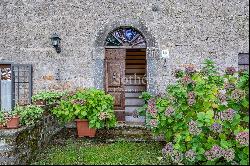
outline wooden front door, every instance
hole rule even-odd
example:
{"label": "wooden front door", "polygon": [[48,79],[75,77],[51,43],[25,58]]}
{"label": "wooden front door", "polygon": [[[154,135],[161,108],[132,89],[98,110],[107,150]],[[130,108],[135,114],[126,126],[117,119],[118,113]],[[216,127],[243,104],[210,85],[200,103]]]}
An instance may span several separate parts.
{"label": "wooden front door", "polygon": [[106,49],[105,54],[105,87],[106,93],[107,93],[111,94],[114,98],[114,107],[116,116],[118,121],[125,121],[125,80],[125,66],[126,50],[124,49]]}

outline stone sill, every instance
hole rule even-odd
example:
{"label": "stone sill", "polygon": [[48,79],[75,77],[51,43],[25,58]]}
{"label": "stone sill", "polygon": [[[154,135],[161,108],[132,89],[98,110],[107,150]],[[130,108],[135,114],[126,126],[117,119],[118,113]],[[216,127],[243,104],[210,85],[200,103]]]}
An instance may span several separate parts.
{"label": "stone sill", "polygon": [[0,132],[0,138],[5,137],[14,137],[18,136],[18,134],[27,129],[31,129],[36,125],[31,125],[33,126],[23,126],[19,128],[15,129],[1,129]]}

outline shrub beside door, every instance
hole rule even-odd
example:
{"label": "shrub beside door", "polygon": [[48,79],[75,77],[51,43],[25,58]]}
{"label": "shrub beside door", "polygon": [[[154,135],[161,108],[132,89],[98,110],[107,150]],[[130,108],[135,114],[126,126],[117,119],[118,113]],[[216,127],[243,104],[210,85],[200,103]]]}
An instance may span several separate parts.
{"label": "shrub beside door", "polygon": [[[52,109],[52,113],[63,122],[69,122],[75,120],[77,124],[77,132],[79,137],[87,136],[94,137],[97,129],[105,127],[109,128],[110,127],[114,127],[116,124],[116,120],[114,112],[113,105],[114,100],[111,95],[107,94],[102,90],[99,90],[92,88],[90,89],[84,89],[78,90],[74,92],[64,96],[57,106]],[[86,127],[83,131],[82,127]]]}

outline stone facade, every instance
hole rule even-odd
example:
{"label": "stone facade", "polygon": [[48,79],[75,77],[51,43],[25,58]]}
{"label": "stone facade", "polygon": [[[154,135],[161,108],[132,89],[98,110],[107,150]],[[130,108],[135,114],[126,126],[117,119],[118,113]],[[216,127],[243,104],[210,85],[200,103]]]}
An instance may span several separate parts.
{"label": "stone facade", "polygon": [[[193,63],[199,66],[204,59],[209,58],[214,59],[221,69],[227,66],[233,66],[237,67],[239,53],[249,53],[249,45],[248,41],[249,37],[249,2],[246,0],[221,0],[223,1],[209,0],[202,1],[196,0],[188,1],[170,0],[121,0],[117,1],[105,0],[67,0],[63,1],[55,0],[0,0],[0,60],[4,60],[13,61],[14,63],[33,64],[34,72],[34,90],[45,89],[65,89],[79,87],[94,87],[103,88],[103,74],[104,42],[107,35],[112,30],[121,26],[132,26],[140,31],[145,36],[148,46],[147,50],[148,60],[148,75],[153,76],[153,81],[149,82],[148,90],[156,93],[164,90],[166,85],[173,80],[171,74],[174,69],[182,64]],[[54,32],[58,32],[62,40],[61,44],[62,51],[59,55],[51,45],[50,38]],[[162,49],[169,49],[170,53],[170,57],[165,62],[160,55]]]}

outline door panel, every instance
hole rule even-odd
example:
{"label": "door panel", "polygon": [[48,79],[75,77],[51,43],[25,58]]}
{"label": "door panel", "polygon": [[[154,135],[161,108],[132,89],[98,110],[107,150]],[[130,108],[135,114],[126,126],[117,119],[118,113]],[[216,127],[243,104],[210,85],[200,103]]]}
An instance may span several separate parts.
{"label": "door panel", "polygon": [[108,75],[108,83],[109,87],[119,87],[123,86],[121,84],[122,75],[121,77],[122,72],[121,74],[122,69],[119,62],[117,63],[119,64],[117,64],[112,61],[108,61],[107,64],[107,70],[109,74]]}
{"label": "door panel", "polygon": [[125,74],[125,66],[126,50],[124,49],[106,49],[105,56],[105,89],[107,93],[111,94],[114,98],[114,108],[117,116],[118,121],[124,121],[125,119],[125,88],[124,84]]}
{"label": "door panel", "polygon": [[118,108],[116,107],[121,108],[122,108],[122,104],[120,103],[124,102],[122,100],[124,99],[123,94],[123,92],[109,92],[109,94],[113,96],[115,98],[114,103],[115,108]]}

